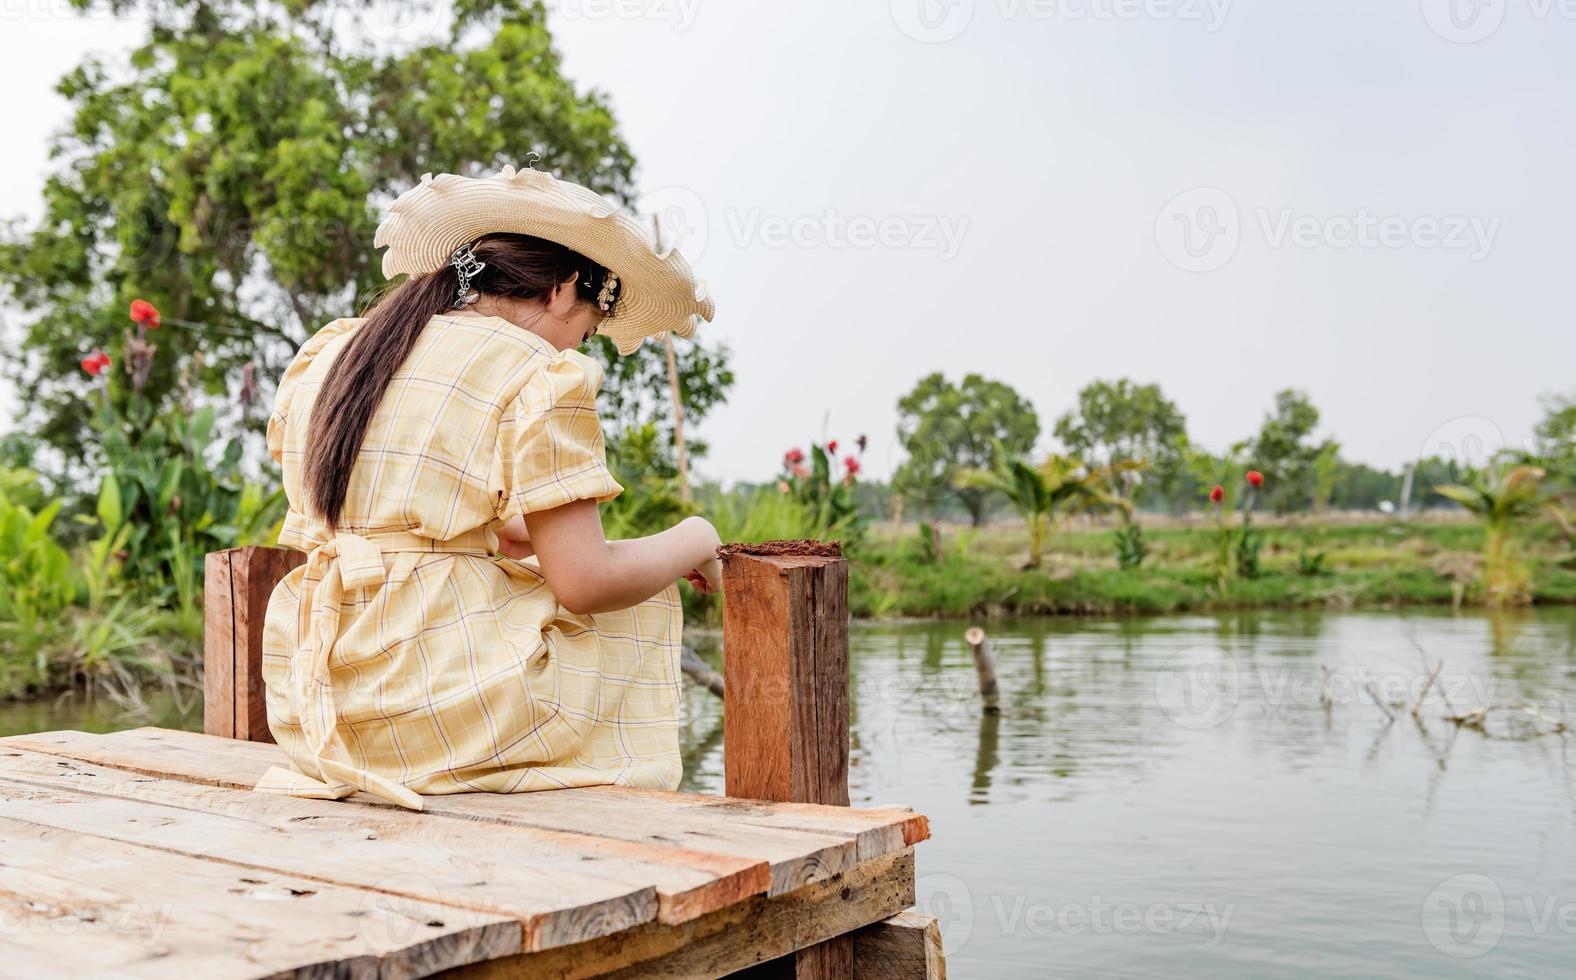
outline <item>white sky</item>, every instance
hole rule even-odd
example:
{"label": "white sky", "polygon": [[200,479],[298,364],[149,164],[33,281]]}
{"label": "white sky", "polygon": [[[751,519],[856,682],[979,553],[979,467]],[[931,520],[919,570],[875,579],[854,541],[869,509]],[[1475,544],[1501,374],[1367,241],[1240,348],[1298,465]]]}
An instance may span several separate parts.
{"label": "white sky", "polygon": [[[1322,0],[777,0],[563,0],[551,20],[571,78],[606,91],[639,162],[638,183],[708,282],[720,307],[709,333],[732,344],[739,381],[729,404],[704,429],[714,448],[702,471],[725,479],[766,477],[786,447],[822,435],[871,435],[870,470],[884,476],[894,461],[895,400],[924,373],[977,371],[1013,384],[1036,404],[1047,431],[1081,385],[1098,376],[1158,381],[1187,414],[1194,439],[1216,447],[1251,433],[1279,387],[1307,388],[1350,458],[1389,467],[1442,445],[1525,441],[1539,416],[1538,394],[1576,389],[1576,333],[1570,326],[1576,147],[1570,114],[1576,87],[1576,15],[1553,0]],[[47,135],[67,120],[51,84],[87,50],[124,46],[140,25],[71,17],[48,0],[0,3],[0,82],[7,94],[7,148],[0,160],[0,215],[36,215]]]}

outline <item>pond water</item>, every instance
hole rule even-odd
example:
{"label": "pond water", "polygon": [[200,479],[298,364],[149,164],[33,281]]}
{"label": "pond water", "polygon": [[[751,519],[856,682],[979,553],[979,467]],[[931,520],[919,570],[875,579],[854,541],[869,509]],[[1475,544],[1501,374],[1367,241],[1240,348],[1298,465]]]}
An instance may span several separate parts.
{"label": "pond water", "polygon": [[[851,635],[853,738],[851,792],[854,804],[908,804],[929,815],[934,837],[918,848],[920,905],[942,919],[952,975],[963,977],[1555,976],[1576,968],[1576,734],[1533,735],[1556,716],[1576,721],[1576,609],[1497,617],[1443,612],[1261,613],[1150,619],[1006,621],[989,625],[1004,702],[1001,716],[982,715],[962,623],[857,625]],[[69,727],[99,730],[148,724],[200,728],[197,699],[164,697],[129,715],[104,702],[0,707],[0,733]],[[687,789],[722,791],[721,704],[691,687],[684,733]],[[1457,727],[1441,717],[1487,704],[1535,702],[1546,719],[1502,709],[1489,713],[1485,732]],[[1422,698],[1418,714],[1378,703]]]}

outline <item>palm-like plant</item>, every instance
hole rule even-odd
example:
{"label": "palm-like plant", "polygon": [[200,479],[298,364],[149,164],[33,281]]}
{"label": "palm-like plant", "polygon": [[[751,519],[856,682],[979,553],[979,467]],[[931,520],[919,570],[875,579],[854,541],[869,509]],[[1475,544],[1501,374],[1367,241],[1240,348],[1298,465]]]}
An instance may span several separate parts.
{"label": "palm-like plant", "polygon": [[1478,517],[1484,528],[1484,576],[1488,605],[1495,606],[1523,604],[1531,599],[1531,573],[1520,557],[1515,531],[1536,514],[1555,505],[1555,500],[1544,487],[1546,471],[1540,467],[1525,465],[1499,465],[1476,471],[1465,485],[1449,485],[1438,488],[1438,493],[1458,503]]}
{"label": "palm-like plant", "polygon": [[1060,516],[1077,510],[1086,511],[1131,508],[1128,502],[1106,491],[1110,474],[1102,470],[1091,470],[1072,457],[1053,454],[1038,466],[1011,454],[998,440],[995,445],[990,469],[963,470],[955,477],[957,485],[997,492],[1006,497],[1026,523],[1029,540],[1028,568],[1038,568],[1042,565],[1044,544],[1048,530]]}

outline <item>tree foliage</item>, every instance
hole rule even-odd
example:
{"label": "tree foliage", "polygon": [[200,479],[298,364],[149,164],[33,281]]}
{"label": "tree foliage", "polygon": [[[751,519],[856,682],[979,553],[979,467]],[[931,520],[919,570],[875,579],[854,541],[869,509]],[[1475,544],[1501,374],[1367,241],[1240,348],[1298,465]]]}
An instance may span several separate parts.
{"label": "tree foliage", "polygon": [[1315,443],[1313,436],[1320,419],[1320,413],[1305,393],[1294,389],[1285,389],[1277,393],[1273,411],[1266,416],[1258,434],[1251,443],[1250,455],[1254,465],[1266,474],[1269,501],[1278,514],[1312,505],[1321,495],[1321,484],[1326,485],[1330,474],[1329,463],[1338,451],[1338,444],[1331,440]]}
{"label": "tree foliage", "polygon": [[925,376],[898,404],[898,437],[909,457],[894,474],[894,482],[905,495],[931,505],[954,492],[965,504],[975,525],[983,523],[989,489],[972,485],[958,486],[955,478],[962,470],[988,470],[994,467],[997,443],[1014,457],[1029,454],[1040,434],[1039,420],[1033,406],[1011,386],[970,373],[956,386],[938,372]]}
{"label": "tree foliage", "polygon": [[[89,406],[75,364],[95,347],[117,356],[125,345],[126,305],[144,296],[166,314],[151,375],[142,392],[157,410],[169,405],[182,371],[219,402],[236,388],[239,367],[251,363],[261,378],[274,378],[300,343],[328,319],[357,312],[383,284],[371,239],[380,208],[430,170],[477,174],[528,162],[628,204],[634,159],[601,92],[578,90],[562,73],[541,2],[459,0],[450,17],[415,17],[428,36],[403,38],[397,47],[357,26],[367,7],[356,0],[296,0],[262,6],[226,0],[164,0],[146,5],[150,33],[123,64],[90,57],[60,81],[58,89],[71,105],[72,121],[54,140],[41,221],[26,230],[14,222],[0,234],[0,284],[22,313],[8,331],[12,372],[30,416],[22,421],[69,466],[92,447]],[[686,344],[684,366],[697,368],[697,379],[686,383],[693,418],[705,415],[731,380],[724,353]],[[648,345],[608,373],[612,381],[646,392],[666,373],[660,346]],[[614,416],[629,422],[631,395],[614,400]],[[120,405],[130,396],[119,370],[111,394]]]}
{"label": "tree foliage", "polygon": [[1132,495],[1134,469],[1117,465],[1134,461],[1149,464],[1157,478],[1168,486],[1180,471],[1176,458],[1186,445],[1186,418],[1176,405],[1165,397],[1158,384],[1139,385],[1124,377],[1113,381],[1097,380],[1080,389],[1076,408],[1063,415],[1056,423],[1054,433],[1071,454],[1097,466],[1114,467],[1119,476],[1117,490],[1124,499]]}

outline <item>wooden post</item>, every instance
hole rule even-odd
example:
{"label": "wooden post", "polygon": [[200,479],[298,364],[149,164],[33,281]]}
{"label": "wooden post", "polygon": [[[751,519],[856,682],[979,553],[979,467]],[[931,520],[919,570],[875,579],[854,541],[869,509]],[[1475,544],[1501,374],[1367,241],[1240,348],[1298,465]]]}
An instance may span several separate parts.
{"label": "wooden post", "polygon": [[204,681],[204,733],[249,741],[273,742],[267,722],[261,667],[264,617],[273,588],[287,573],[304,562],[306,556],[296,551],[251,546],[207,554],[205,568]]}
{"label": "wooden post", "polygon": [[972,627],[965,632],[965,640],[970,648],[977,674],[979,687],[985,712],[997,714],[1000,710],[998,685],[993,657],[986,645],[986,633],[981,627]]}
{"label": "wooden post", "polygon": [[[728,691],[723,721],[726,795],[774,801],[848,805],[849,720],[848,716],[847,569],[838,545],[804,541],[727,546],[722,550],[724,590],[724,674]],[[841,936],[747,971],[750,978],[794,978],[798,980],[852,980],[854,950],[852,936]]]}

